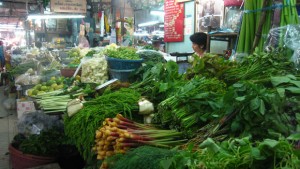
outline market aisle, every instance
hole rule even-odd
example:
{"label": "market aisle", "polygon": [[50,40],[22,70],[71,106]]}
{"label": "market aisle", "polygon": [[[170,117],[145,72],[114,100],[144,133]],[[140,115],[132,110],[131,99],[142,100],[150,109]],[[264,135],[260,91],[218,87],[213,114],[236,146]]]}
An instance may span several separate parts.
{"label": "market aisle", "polygon": [[9,144],[13,138],[16,133],[17,129],[16,128],[17,119],[17,115],[16,111],[7,111],[3,106],[3,101],[7,99],[8,98],[3,95],[4,87],[0,87],[0,133],[0,169],[7,169],[11,168],[10,166],[9,159],[8,148]]}

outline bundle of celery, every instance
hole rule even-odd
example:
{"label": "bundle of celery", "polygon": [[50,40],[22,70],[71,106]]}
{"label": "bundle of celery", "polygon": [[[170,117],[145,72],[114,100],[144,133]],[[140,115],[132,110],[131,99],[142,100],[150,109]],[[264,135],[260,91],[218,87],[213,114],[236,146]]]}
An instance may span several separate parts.
{"label": "bundle of celery", "polygon": [[72,100],[73,97],[77,97],[81,95],[83,95],[83,93],[79,92],[76,93],[72,95],[72,96],[68,94],[62,95],[63,91],[64,90],[56,90],[58,91],[49,92],[41,94],[36,96],[36,100],[38,104],[39,108],[40,108],[46,113],[54,113],[65,112],[67,107],[67,103]]}
{"label": "bundle of celery", "polygon": [[96,131],[96,141],[95,139],[96,144],[93,149],[97,154],[97,159],[103,160],[107,157],[111,156],[118,153],[124,153],[131,148],[132,148],[144,145],[149,145],[168,148],[181,143],[185,142],[187,140],[177,140],[183,135],[179,132],[170,130],[162,130],[158,129],[142,124],[134,122],[125,118],[119,113],[115,118],[108,118],[103,122],[103,126]]}

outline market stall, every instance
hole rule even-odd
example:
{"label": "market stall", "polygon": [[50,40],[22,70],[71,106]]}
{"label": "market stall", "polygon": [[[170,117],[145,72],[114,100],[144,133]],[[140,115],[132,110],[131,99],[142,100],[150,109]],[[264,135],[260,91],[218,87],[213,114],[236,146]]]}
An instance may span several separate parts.
{"label": "market stall", "polygon": [[[300,134],[299,97],[300,90],[299,67],[299,41],[300,25],[293,25],[298,22],[294,1],[273,4],[267,0],[257,3],[246,0],[243,4],[242,20],[239,26],[227,25],[235,29],[231,36],[237,39],[236,52],[230,58],[220,57],[220,54],[206,52],[202,57],[187,53],[171,53],[173,56],[146,46],[120,46],[112,43],[104,47],[87,48],[82,46],[56,50],[50,50],[46,48],[20,49],[17,53],[12,55],[10,74],[14,76],[14,84],[19,92],[17,96],[18,125],[19,135],[15,136],[10,148],[14,169],[32,167],[34,164],[27,161],[22,164],[16,161],[28,154],[45,157],[49,161],[40,161],[39,165],[56,162],[66,166],[61,168],[137,169],[141,168],[154,169],[158,168],[169,169],[204,168],[214,169],[249,168],[298,168],[300,164],[299,147]],[[280,24],[271,26],[277,18],[271,13],[281,9]],[[167,41],[181,41],[184,37],[182,33],[177,37],[172,35]],[[180,68],[180,56],[185,56],[184,62],[188,64],[184,71]],[[220,34],[211,32],[209,42]],[[72,157],[71,162],[66,165],[66,157]],[[205,29],[205,24],[200,24],[198,29]],[[173,7],[183,10],[183,5]],[[264,23],[264,17],[270,18]],[[227,1],[224,5],[232,5]]]}

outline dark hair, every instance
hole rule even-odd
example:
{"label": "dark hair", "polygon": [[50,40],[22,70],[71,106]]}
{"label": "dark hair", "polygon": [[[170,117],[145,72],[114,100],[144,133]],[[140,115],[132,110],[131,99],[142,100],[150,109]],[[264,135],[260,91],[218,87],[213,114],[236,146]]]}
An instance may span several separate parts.
{"label": "dark hair", "polygon": [[207,34],[202,32],[197,32],[190,36],[190,40],[194,43],[200,46],[203,45],[203,49],[205,50],[206,48],[207,38]]}

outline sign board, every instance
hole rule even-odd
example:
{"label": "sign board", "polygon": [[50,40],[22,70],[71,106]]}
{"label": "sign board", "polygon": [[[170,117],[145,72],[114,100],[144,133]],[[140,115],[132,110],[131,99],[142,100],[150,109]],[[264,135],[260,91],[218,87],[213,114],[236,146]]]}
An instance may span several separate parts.
{"label": "sign board", "polygon": [[52,13],[53,12],[70,13],[86,13],[86,7],[87,5],[85,0],[51,0],[50,5]]}
{"label": "sign board", "polygon": [[179,42],[183,41],[184,37],[184,3],[177,3],[176,0],[165,0],[164,9],[165,13],[164,30],[164,41],[167,42]]}
{"label": "sign board", "polygon": [[191,1],[193,0],[176,0],[177,3],[186,2]]}

